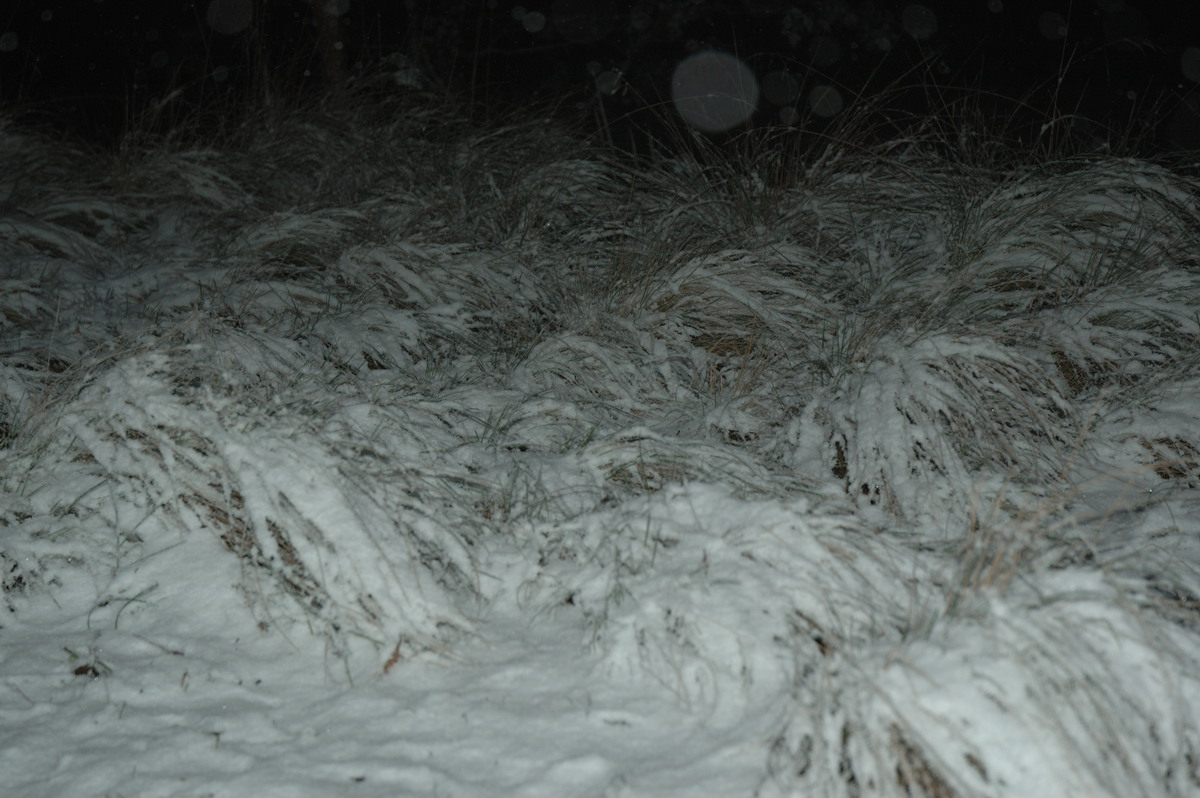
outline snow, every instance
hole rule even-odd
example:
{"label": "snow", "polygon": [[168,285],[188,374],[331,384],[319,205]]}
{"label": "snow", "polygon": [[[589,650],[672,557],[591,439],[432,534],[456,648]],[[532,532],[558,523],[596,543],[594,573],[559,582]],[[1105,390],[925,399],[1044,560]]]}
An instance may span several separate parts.
{"label": "snow", "polygon": [[330,110],[329,124],[284,120],[234,148],[129,152],[112,164],[6,127],[0,140],[13,187],[0,212],[0,784],[12,796],[836,796],[1186,796],[1199,792],[1200,445],[1197,184],[1164,166],[1128,160],[1074,161],[1008,171],[967,168],[904,146],[860,160],[831,155],[771,189],[754,170],[677,164],[632,171],[539,123],[479,135],[429,136],[426,120],[348,124]]}

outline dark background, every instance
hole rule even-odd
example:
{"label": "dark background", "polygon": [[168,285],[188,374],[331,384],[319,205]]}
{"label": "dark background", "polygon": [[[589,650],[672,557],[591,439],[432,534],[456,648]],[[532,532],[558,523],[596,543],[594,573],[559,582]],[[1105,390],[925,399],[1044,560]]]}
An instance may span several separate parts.
{"label": "dark background", "polygon": [[[1166,149],[1200,148],[1200,119],[1196,77],[1182,67],[1190,48],[1200,48],[1200,2],[1105,0],[924,0],[921,4],[936,22],[936,31],[906,32],[908,2],[849,0],[526,0],[82,0],[0,0],[0,102],[11,112],[99,141],[114,140],[134,119],[170,122],[192,108],[261,96],[266,85],[304,91],[331,92],[389,70],[407,76],[400,82],[454,95],[488,109],[554,102],[570,112],[602,107],[609,122],[668,99],[672,69],[690,53],[710,47],[734,53],[760,77],[783,69],[801,87],[798,108],[813,85],[834,85],[848,102],[896,83],[909,86],[914,111],[932,110],[961,91],[989,97],[1023,98],[1024,104],[995,100],[996,113],[1023,106],[1033,119],[1050,111],[1079,117],[1102,139],[1116,129],[1153,126],[1153,145]],[[764,99],[752,124],[775,124],[781,111]],[[596,77],[620,75],[610,94],[598,90]]]}

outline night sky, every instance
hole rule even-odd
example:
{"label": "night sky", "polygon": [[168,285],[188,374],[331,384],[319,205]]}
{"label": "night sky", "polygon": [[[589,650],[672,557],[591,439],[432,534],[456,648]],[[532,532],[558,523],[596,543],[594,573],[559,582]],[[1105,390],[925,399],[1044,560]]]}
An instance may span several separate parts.
{"label": "night sky", "polygon": [[[326,89],[336,73],[352,80],[378,68],[385,57],[403,55],[427,87],[500,108],[553,100],[573,109],[600,104],[611,121],[658,102],[687,117],[689,100],[679,98],[680,86],[720,75],[752,90],[753,116],[699,106],[693,124],[709,132],[836,117],[839,109],[894,82],[937,89],[937,98],[953,98],[959,90],[1027,99],[1041,112],[1052,106],[1086,119],[1098,132],[1155,120],[1155,142],[1164,149],[1200,148],[1200,2],[1100,0],[924,0],[920,3],[852,0],[656,0],[634,3],[615,0],[443,0],[1,0],[0,5],[0,100],[22,118],[48,121],[88,138],[112,138],[125,123],[173,91],[175,106],[199,105],[246,94],[265,74],[280,87]],[[712,52],[724,54],[718,64],[703,59]],[[336,52],[336,65],[321,55]]]}

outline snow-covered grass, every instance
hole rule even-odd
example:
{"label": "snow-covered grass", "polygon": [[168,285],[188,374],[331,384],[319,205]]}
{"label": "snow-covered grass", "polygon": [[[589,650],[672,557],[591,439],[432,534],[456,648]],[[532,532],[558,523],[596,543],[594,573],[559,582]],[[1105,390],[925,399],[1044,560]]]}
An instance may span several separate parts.
{"label": "snow-covered grass", "polygon": [[219,146],[132,142],[113,159],[0,126],[0,781],[9,795],[827,796],[1186,796],[1200,791],[1200,258],[1200,184],[1186,173],[1146,161],[1099,158],[997,164],[959,158],[914,137],[864,149],[833,145],[806,159],[768,150],[630,165],[541,119],[483,130],[415,100],[264,115]]}

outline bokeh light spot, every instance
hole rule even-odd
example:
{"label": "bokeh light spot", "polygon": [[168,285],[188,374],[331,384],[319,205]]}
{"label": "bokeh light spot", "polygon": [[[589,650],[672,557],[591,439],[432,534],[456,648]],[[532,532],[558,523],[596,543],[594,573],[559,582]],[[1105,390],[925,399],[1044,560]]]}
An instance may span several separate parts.
{"label": "bokeh light spot", "polygon": [[1000,13],[1003,11],[1004,7],[1002,0],[989,0],[988,5],[989,11],[993,13]]}
{"label": "bokeh light spot", "polygon": [[531,12],[524,15],[521,21],[523,27],[527,32],[536,34],[542,32],[545,28],[547,21],[545,15],[539,12]]}
{"label": "bokeh light spot", "polygon": [[1200,83],[1200,47],[1193,46],[1187,48],[1181,53],[1180,60],[1180,68],[1185,77],[1191,81]]}
{"label": "bokeh light spot", "polygon": [[350,9],[350,0],[327,0],[323,10],[325,15],[334,18],[339,17],[348,13]]}
{"label": "bokeh light spot", "polygon": [[1066,18],[1060,13],[1047,11],[1042,13],[1039,17],[1038,23],[1039,33],[1048,40],[1055,41],[1060,40],[1066,37],[1068,32],[1068,24]]}
{"label": "bokeh light spot", "polygon": [[841,112],[845,106],[845,102],[840,92],[832,86],[822,85],[814,88],[809,94],[808,103],[814,114],[822,118],[831,118]]}
{"label": "bokeh light spot", "polygon": [[604,70],[596,75],[594,79],[596,88],[599,93],[609,96],[615,95],[622,88],[623,80],[621,73],[615,70]]}
{"label": "bokeh light spot", "polygon": [[936,33],[938,25],[937,17],[934,11],[928,7],[920,4],[910,4],[903,10],[901,20],[904,30],[915,39],[922,41],[932,38]]}
{"label": "bokeh light spot", "polygon": [[253,16],[253,0],[212,0],[208,7],[206,15],[206,21],[210,28],[218,34],[227,35],[233,35],[239,33],[250,26]]}
{"label": "bokeh light spot", "polygon": [[649,31],[654,25],[654,18],[651,11],[644,6],[639,5],[634,7],[630,13],[629,24],[632,29],[641,32]]}
{"label": "bokeh light spot", "polygon": [[19,38],[16,32],[9,31],[0,36],[0,53],[8,53],[13,52],[18,49],[19,43]]}
{"label": "bokeh light spot", "polygon": [[705,132],[716,133],[731,129],[747,121],[756,110],[760,90],[752,71],[739,59],[727,53],[709,50],[691,55],[678,64],[673,74],[671,86],[673,101],[678,112],[691,125]]}

